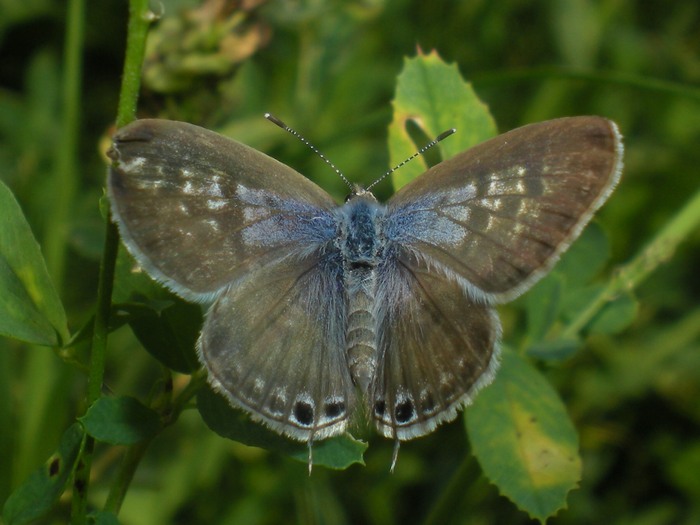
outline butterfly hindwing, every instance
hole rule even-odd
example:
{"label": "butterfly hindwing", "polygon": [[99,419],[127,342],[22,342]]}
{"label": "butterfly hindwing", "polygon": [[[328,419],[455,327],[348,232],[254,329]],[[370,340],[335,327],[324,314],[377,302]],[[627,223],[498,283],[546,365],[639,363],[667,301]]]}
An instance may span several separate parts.
{"label": "butterfly hindwing", "polygon": [[315,253],[268,266],[247,276],[222,294],[209,310],[199,343],[200,358],[208,369],[210,382],[235,406],[242,408],[273,429],[301,441],[321,439],[344,432],[355,405],[354,390],[345,358],[345,297],[338,280],[338,257],[331,249],[321,254]]}
{"label": "butterfly hindwing", "polygon": [[469,298],[455,280],[427,266],[424,260],[399,247],[394,247],[379,272],[377,319],[379,358],[376,377],[371,389],[371,412],[379,432],[389,438],[408,440],[428,433],[441,423],[453,419],[461,407],[470,401],[479,389],[491,381],[498,365],[498,340],[500,336],[500,323],[493,308]]}

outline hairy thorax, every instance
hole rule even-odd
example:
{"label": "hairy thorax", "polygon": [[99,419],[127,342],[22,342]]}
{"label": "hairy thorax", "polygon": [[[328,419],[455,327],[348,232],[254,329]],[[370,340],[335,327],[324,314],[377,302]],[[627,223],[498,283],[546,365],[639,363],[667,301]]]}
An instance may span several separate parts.
{"label": "hairy thorax", "polygon": [[339,240],[339,248],[343,257],[343,271],[347,295],[346,357],[353,381],[363,392],[367,392],[369,384],[374,375],[377,364],[377,333],[374,309],[377,279],[377,269],[383,253],[384,241],[381,229],[385,208],[376,201],[372,195],[367,192],[352,196],[339,211],[340,215],[341,234]]}

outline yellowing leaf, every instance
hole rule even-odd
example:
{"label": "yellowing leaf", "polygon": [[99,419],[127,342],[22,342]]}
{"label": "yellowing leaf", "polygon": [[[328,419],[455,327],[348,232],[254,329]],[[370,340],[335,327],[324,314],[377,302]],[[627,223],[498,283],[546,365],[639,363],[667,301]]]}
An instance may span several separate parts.
{"label": "yellowing leaf", "polygon": [[581,462],[578,452],[578,437],[561,401],[546,379],[523,358],[509,351],[504,351],[500,370],[494,383],[479,394],[474,403],[466,412],[467,428],[473,451],[487,477],[498,487],[499,491],[532,517],[542,522],[566,506],[566,497],[569,491],[577,486],[581,476]]}

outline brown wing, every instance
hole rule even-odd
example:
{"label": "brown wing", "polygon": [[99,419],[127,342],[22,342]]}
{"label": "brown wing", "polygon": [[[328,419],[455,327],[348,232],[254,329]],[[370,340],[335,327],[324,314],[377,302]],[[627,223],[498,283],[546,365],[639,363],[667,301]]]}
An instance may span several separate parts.
{"label": "brown wing", "polygon": [[336,277],[340,270],[337,253],[328,250],[299,258],[290,258],[252,273],[224,292],[208,312],[199,343],[200,358],[208,370],[210,383],[234,405],[243,409],[276,431],[301,441],[319,440],[344,432],[355,407],[355,392],[345,358],[345,295]]}
{"label": "brown wing", "polygon": [[464,280],[472,295],[486,301],[507,301],[524,292],[552,267],[560,255],[578,235],[618,182],[622,164],[622,142],[615,124],[601,117],[571,117],[525,126],[494,138],[435,166],[403,188],[389,202],[387,234],[389,239],[416,252],[437,267]]}
{"label": "brown wing", "polygon": [[498,365],[498,340],[500,336],[500,324],[494,310],[487,305],[474,302],[455,280],[428,267],[423,260],[401,249],[388,257],[386,266],[381,269],[377,296],[378,342],[379,359],[376,376],[370,391],[370,409],[379,432],[389,438],[407,440],[429,433],[439,424],[453,419],[462,406],[469,403],[478,390],[492,380]]}
{"label": "brown wing", "polygon": [[113,215],[128,249],[148,273],[185,297],[194,300],[210,300],[225,285],[256,269],[295,253],[311,250],[334,235],[335,227],[328,211],[334,207],[332,199],[320,188],[290,168],[255,150],[210,131],[190,124],[165,120],[139,120],[117,131],[109,155],[113,162],[109,172],[108,189]]}

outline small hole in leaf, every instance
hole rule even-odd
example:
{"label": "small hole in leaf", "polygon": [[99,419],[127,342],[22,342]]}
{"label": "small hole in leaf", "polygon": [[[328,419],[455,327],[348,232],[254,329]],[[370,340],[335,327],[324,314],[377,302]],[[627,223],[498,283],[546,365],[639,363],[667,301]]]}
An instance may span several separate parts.
{"label": "small hole in leaf", "polygon": [[[417,150],[425,146],[436,138],[427,135],[423,129],[418,124],[415,120],[410,119],[406,121],[405,127],[406,131],[411,139]],[[435,166],[443,160],[438,147],[432,147],[421,155],[429,167]]]}
{"label": "small hole in leaf", "polygon": [[49,467],[49,476],[52,477],[56,476],[60,471],[60,458],[55,458],[50,462]]}

